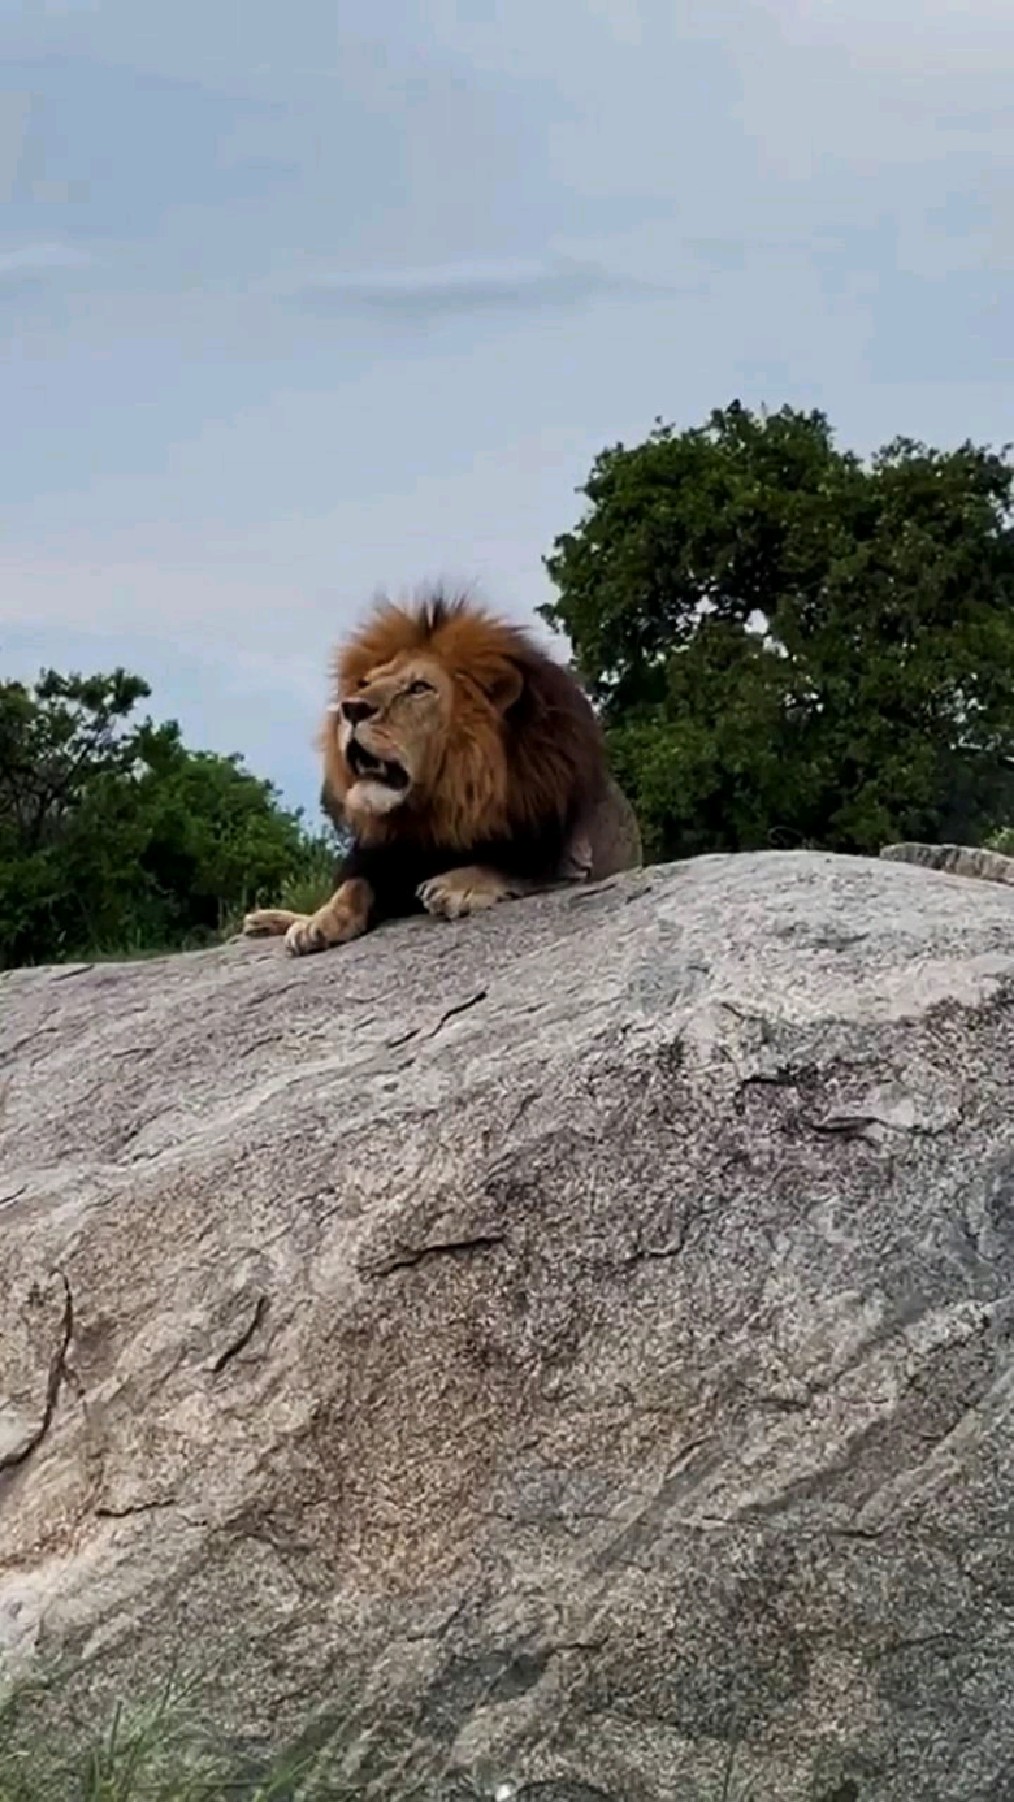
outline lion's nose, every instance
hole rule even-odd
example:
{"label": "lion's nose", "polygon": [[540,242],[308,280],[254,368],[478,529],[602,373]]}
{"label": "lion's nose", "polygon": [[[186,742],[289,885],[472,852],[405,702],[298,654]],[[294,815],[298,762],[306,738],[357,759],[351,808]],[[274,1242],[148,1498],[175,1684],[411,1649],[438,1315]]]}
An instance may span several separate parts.
{"label": "lion's nose", "polygon": [[355,725],[364,721],[375,715],[377,710],[370,702],[359,699],[345,699],[342,704],[342,713],[346,721],[351,725]]}

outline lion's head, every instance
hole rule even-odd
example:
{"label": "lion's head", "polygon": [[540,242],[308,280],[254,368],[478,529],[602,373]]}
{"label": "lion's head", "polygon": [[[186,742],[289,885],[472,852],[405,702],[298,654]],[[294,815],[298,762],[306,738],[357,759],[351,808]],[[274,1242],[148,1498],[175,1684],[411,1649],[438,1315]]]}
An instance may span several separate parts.
{"label": "lion's head", "polygon": [[408,610],[383,602],[337,657],[334,699],[322,735],[327,802],[359,839],[375,843],[404,835],[457,849],[549,820],[563,826],[580,798],[603,780],[604,753],[593,709],[569,673],[539,650],[519,627],[492,618],[466,598],[450,600],[438,595]]}

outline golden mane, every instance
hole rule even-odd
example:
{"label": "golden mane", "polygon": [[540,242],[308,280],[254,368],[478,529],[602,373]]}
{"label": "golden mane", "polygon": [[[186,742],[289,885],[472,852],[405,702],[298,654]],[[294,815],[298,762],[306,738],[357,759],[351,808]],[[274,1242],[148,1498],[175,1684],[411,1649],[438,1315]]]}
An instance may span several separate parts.
{"label": "golden mane", "polygon": [[[549,830],[562,831],[586,798],[598,792],[607,780],[604,744],[592,707],[573,676],[538,647],[521,626],[495,618],[466,596],[448,598],[437,592],[407,609],[380,599],[365,622],[339,650],[334,665],[336,701],[353,693],[373,671],[419,653],[436,661],[450,680],[451,708],[440,778],[419,801],[369,823],[372,842],[394,842],[405,838],[458,850],[473,844]],[[338,821],[349,780],[332,711],[322,732],[325,802]]]}
{"label": "golden mane", "polygon": [[609,774],[602,734],[590,703],[570,672],[537,647],[522,627],[494,618],[469,598],[436,593],[408,608],[382,600],[335,656],[335,694],[320,737],[324,766],[323,803],[335,821],[351,833],[329,898],[310,915],[279,908],[257,909],[244,918],[244,935],[284,937],[287,949],[297,957],[350,942],[383,922],[422,909],[433,917],[456,921],[497,904],[573,882],[596,881],[641,864],[640,835],[631,805]]}

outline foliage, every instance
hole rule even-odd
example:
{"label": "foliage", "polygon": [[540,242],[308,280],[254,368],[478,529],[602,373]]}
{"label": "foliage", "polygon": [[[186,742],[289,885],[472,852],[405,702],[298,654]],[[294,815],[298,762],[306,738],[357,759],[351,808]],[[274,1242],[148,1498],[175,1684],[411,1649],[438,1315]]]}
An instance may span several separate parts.
{"label": "foliage", "polygon": [[32,1702],[45,1695],[46,1681],[12,1692],[0,1705],[0,1802],[295,1802],[306,1793],[305,1782],[312,1774],[313,1759],[296,1751],[265,1761],[239,1755],[204,1725],[194,1707],[194,1685],[179,1684],[171,1677],[154,1700],[114,1706],[107,1725],[99,1731],[70,1730],[56,1735],[44,1714],[32,1713]]}
{"label": "foliage", "polygon": [[791,410],[755,415],[736,402],[697,428],[679,432],[660,424],[640,446],[609,448],[597,458],[583,492],[589,505],[576,529],[559,537],[545,563],[558,593],[541,615],[570,638],[578,671],[603,712],[615,768],[638,808],[647,847],[658,856],[800,844],[867,853],[896,838],[977,840],[1011,815],[1014,801],[1014,469],[1008,455],[967,444],[947,453],[898,438],[866,463],[837,447],[825,416]]}
{"label": "foliage", "polygon": [[335,850],[325,836],[309,837],[298,814],[283,809],[273,787],[245,770],[239,758],[192,751],[183,744],[177,724],[135,719],[135,708],[151,692],[141,679],[117,668],[112,674],[85,677],[44,671],[32,688],[13,680],[0,684],[0,966],[114,952],[174,949],[210,941],[246,908],[276,898],[288,885],[325,885]]}
{"label": "foliage", "polygon": [[[437,1792],[450,1794],[440,1781],[446,1765],[446,1749],[421,1746],[409,1722],[367,1721],[342,1706],[309,1714],[301,1731],[283,1747],[251,1744],[209,1724],[201,1705],[203,1684],[194,1675],[184,1682],[172,1674],[153,1700],[143,1694],[113,1707],[104,1726],[82,1722],[79,1707],[66,1714],[67,1693],[74,1688],[72,1672],[60,1677],[51,1670],[0,1695],[0,1802],[362,1802],[396,1796],[404,1802],[422,1802]],[[498,1784],[475,1786],[463,1775],[452,1790],[464,1802],[486,1802],[501,1790]],[[62,1705],[52,1706],[62,1690]]]}

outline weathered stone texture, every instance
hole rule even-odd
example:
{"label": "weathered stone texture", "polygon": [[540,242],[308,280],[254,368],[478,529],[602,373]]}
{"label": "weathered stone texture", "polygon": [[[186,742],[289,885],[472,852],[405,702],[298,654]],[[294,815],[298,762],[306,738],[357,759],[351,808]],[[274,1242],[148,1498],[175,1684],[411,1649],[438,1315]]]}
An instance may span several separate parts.
{"label": "weathered stone texture", "polygon": [[63,1650],[96,1703],[181,1654],[207,1663],[207,1710],[256,1738],[281,1740],[318,1709],[344,1715],[343,1745],[368,1727],[401,1765],[368,1764],[375,1796],[486,1794],[511,1779],[520,1802],[718,1800],[731,1762],[731,1798],[995,1802],[1014,1793],[1014,893],[915,867],[802,853],[694,860],[449,925],[420,920],[300,962],[269,942],[157,962],[14,973],[0,985],[0,1665]]}

